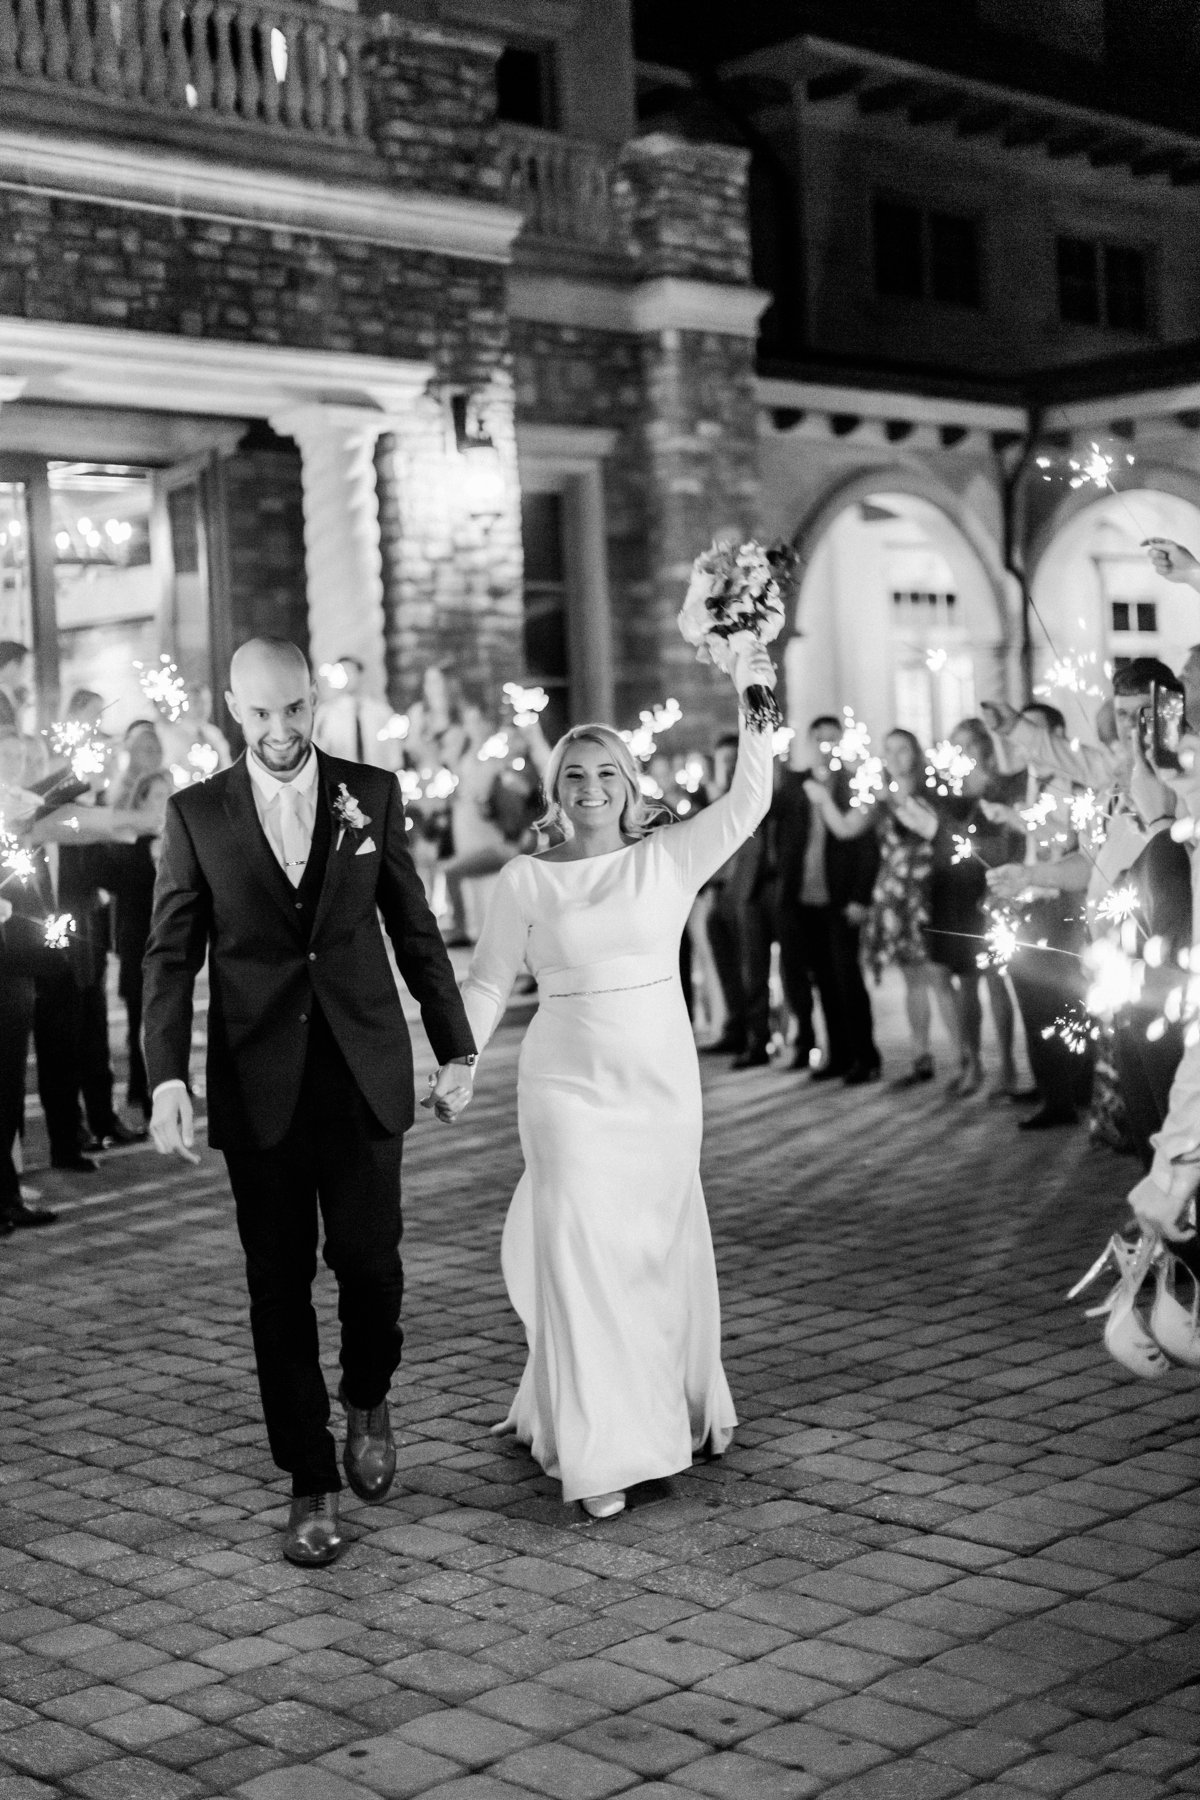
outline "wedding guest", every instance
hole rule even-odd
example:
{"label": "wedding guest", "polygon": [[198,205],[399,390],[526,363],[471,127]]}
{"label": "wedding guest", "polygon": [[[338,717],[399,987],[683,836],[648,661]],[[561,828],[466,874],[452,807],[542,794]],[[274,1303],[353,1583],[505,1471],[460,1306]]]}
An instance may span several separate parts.
{"label": "wedding guest", "polygon": [[[729,794],[692,818],[652,831],[635,763],[615,729],[578,726],[558,742],[547,775],[548,800],[565,841],[541,856],[516,858],[501,872],[463,993],[476,1045],[489,1041],[521,967],[538,976],[541,1002],[521,1049],[517,1106],[527,1166],[508,1212],[501,1255],[510,1297],[525,1327],[530,1352],[517,1396],[500,1430],[514,1432],[571,1500],[599,1519],[622,1512],[629,1487],[687,1470],[696,1451],[721,1454],[737,1421],[721,1362],[718,1283],[698,1170],[702,1117],[698,1065],[678,978],[679,938],[694,896],[765,815],[772,792],[771,734],[744,726]],[[736,686],[775,682],[770,660],[758,650],[739,661]]]}
{"label": "wedding guest", "polygon": [[108,803],[119,810],[131,805],[133,795],[147,775],[162,771],[164,764],[164,747],[160,733],[154,721],[147,719],[136,719],[126,728],[123,738],[120,770],[107,796]]}
{"label": "wedding guest", "polygon": [[[1003,817],[1005,806],[1015,797],[1013,781],[1023,788],[1022,778],[1000,776],[990,733],[983,719],[967,718],[954,728],[950,739],[973,764],[961,781],[961,795],[950,794],[940,802],[940,827],[935,841],[928,941],[932,959],[949,971],[958,1009],[961,1046],[961,1064],[948,1089],[956,1098],[974,1095],[983,1084],[981,981],[986,980],[1000,1055],[999,1092],[1012,1094],[1019,1088],[1013,1052],[1014,1009],[1003,971],[990,966],[983,975],[977,962],[986,942],[987,871],[1023,855],[1024,831]],[[999,804],[999,817],[983,805],[985,800]]]}
{"label": "wedding guest", "polygon": [[142,965],[150,928],[159,847],[173,786],[172,777],[160,768],[142,773],[128,799],[129,809],[143,820],[148,828],[131,843],[99,847],[94,852],[96,878],[114,899],[112,944],[118,959],[118,993],[126,1009],[128,1066],[126,1107],[149,1122],[152,1106],[142,1047],[143,976]]}
{"label": "wedding guest", "polygon": [[393,712],[386,701],[363,692],[364,665],[356,656],[342,655],[334,666],[341,676],[340,684],[318,706],[314,743],[329,754],[362,764],[393,770],[399,766],[399,743],[386,732]]}
{"label": "wedding guest", "polygon": [[[10,1235],[15,1229],[43,1226],[53,1222],[55,1214],[24,1199],[13,1149],[23,1129],[27,1057],[34,1015],[35,975],[51,954],[45,947],[44,916],[35,882],[10,879],[0,891],[0,1236]],[[25,788],[25,752],[21,738],[14,732],[0,732],[0,817],[21,846],[28,845],[21,826],[37,811],[38,797]]]}
{"label": "wedding guest", "polygon": [[[714,1040],[701,1048],[703,1054],[741,1056],[747,1048],[747,1003],[743,969],[743,946],[738,898],[729,884],[736,857],[732,857],[718,868],[700,892],[710,897],[706,910],[706,929],[709,948],[721,993],[724,1017],[721,1030]],[[710,805],[729,790],[736,765],[738,734],[728,732],[717,738],[713,752],[713,777],[709,792]]]}
{"label": "wedding guest", "polygon": [[[772,808],[776,831],[778,929],[782,980],[791,1008],[803,1019],[806,1002],[811,1040],[811,990],[815,983],[825,1022],[828,1053],[823,1065],[812,1072],[813,1081],[840,1079],[850,1087],[877,1079],[882,1062],[874,1040],[872,1010],[860,963],[860,933],[869,911],[880,859],[874,832],[845,839],[829,829],[827,809],[844,819],[850,812],[849,773],[832,767],[843,723],[831,714],[813,719],[806,736],[807,768],[785,771]],[[809,1066],[802,1032],[794,1067]]]}
{"label": "wedding guest", "polygon": [[847,840],[873,830],[878,838],[879,865],[863,935],[863,954],[877,981],[890,963],[898,966],[904,983],[906,1012],[914,1051],[912,1069],[890,1084],[900,1090],[933,1080],[936,1068],[929,1044],[934,1006],[950,1041],[953,1067],[961,1067],[961,1043],[957,1005],[948,969],[931,959],[928,945],[933,873],[933,843],[941,821],[928,796],[926,755],[915,736],[904,728],[893,728],[883,745],[884,786],[874,804],[845,814],[831,804],[821,784],[812,784],[809,797],[823,808],[826,825],[833,834]]}
{"label": "wedding guest", "polygon": [[16,640],[0,640],[0,734],[17,734],[21,731],[24,713],[29,700],[29,675],[33,655],[28,646]]}

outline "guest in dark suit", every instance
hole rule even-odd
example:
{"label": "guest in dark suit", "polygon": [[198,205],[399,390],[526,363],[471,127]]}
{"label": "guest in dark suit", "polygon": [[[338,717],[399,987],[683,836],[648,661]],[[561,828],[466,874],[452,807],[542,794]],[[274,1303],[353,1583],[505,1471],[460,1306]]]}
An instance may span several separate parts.
{"label": "guest in dark suit", "polygon": [[432,1097],[439,1118],[453,1118],[469,1101],[475,1048],[449,960],[408,851],[400,788],[391,773],[325,756],[312,748],[315,691],[306,661],[296,646],[260,638],[240,647],[232,662],[228,701],[248,750],[231,768],[175,795],[168,806],[145,969],[145,1052],[153,1098],[152,1133],[158,1150],[193,1159],[193,1110],[188,1088],[194,981],[207,952],[210,988],[207,1071],[209,1141],[225,1153],[247,1267],[251,1325],[269,1444],[276,1463],[292,1477],[293,1502],[283,1548],[290,1561],[314,1565],[334,1560],[342,1544],[337,1515],[338,1475],[311,1297],[321,1213],[325,1259],[338,1281],[343,1401],[348,1414],[344,1467],[354,1491],[370,1502],[386,1496],[396,1467],[386,1396],[401,1355],[400,1171],[403,1134],[413,1120],[413,1053],[379,923],[381,918],[440,1065]]}
{"label": "guest in dark suit", "polygon": [[812,721],[807,736],[809,769],[785,772],[775,800],[778,926],[784,988],[812,980],[819,994],[828,1038],[828,1059],[813,1075],[814,1081],[841,1078],[850,1086],[877,1079],[882,1061],[874,1041],[872,1011],[859,960],[859,933],[869,908],[878,864],[878,849],[873,832],[843,840],[827,828],[823,812],[813,804],[805,784],[816,783],[843,817],[850,809],[849,779],[844,769],[833,770],[834,748],[843,731],[840,720],[824,715]]}

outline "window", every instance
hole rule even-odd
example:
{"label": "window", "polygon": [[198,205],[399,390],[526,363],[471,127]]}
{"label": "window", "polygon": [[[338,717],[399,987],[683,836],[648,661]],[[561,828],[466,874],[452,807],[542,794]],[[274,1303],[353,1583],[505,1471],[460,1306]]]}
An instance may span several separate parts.
{"label": "window", "polygon": [[977,309],[981,303],[981,292],[978,237],[974,223],[970,220],[932,211],[928,218],[930,285],[933,299],[945,303]]}
{"label": "window", "polygon": [[1158,630],[1157,602],[1112,601],[1111,606],[1112,629],[1114,633],[1125,633],[1136,632],[1142,635],[1156,635]]}
{"label": "window", "polygon": [[544,687],[550,700],[541,725],[552,743],[568,725],[570,673],[564,495],[560,492],[535,492],[522,495],[522,533],[524,553],[524,606],[523,643],[526,669],[531,680]]}
{"label": "window", "polygon": [[512,123],[550,130],[556,129],[558,124],[557,89],[554,46],[549,43],[534,44],[509,44],[503,49],[497,63],[497,110],[499,119]]}
{"label": "window", "polygon": [[931,298],[940,303],[977,309],[983,304],[979,236],[974,220],[934,210],[927,213],[912,203],[876,197],[873,209],[875,285],[881,295],[911,298]]}
{"label": "window", "polygon": [[1146,257],[1141,249],[1061,236],[1057,242],[1057,269],[1060,318],[1067,323],[1096,326],[1104,324],[1113,329],[1144,332],[1150,328]]}

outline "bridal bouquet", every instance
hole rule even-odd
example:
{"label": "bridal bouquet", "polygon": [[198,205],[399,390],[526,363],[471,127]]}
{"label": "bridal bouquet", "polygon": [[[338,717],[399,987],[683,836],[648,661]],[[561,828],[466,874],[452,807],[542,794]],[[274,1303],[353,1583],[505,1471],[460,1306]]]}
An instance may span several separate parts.
{"label": "bridal bouquet", "polygon": [[[780,634],[786,619],[784,596],[794,573],[795,557],[789,546],[782,544],[766,547],[753,540],[737,545],[718,541],[695,559],[678,623],[684,640],[696,647],[698,660],[711,662],[731,674],[739,655],[756,644],[768,644]],[[743,696],[748,718],[757,730],[774,729],[782,719],[772,691],[759,683],[748,687]]]}

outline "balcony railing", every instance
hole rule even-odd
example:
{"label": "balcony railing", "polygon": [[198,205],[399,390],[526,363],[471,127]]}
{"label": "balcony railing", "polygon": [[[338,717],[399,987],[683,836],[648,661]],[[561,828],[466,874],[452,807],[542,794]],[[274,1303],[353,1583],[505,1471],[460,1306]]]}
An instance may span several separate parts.
{"label": "balcony railing", "polygon": [[360,68],[362,39],[368,22],[329,8],[304,7],[285,0],[0,0],[0,83],[31,90],[186,119],[218,118],[321,142],[368,148],[366,96]]}
{"label": "balcony railing", "polygon": [[601,145],[535,129],[505,124],[501,129],[501,159],[504,199],[525,214],[524,238],[543,243],[594,250],[616,250],[621,239],[614,202],[615,153]]}

